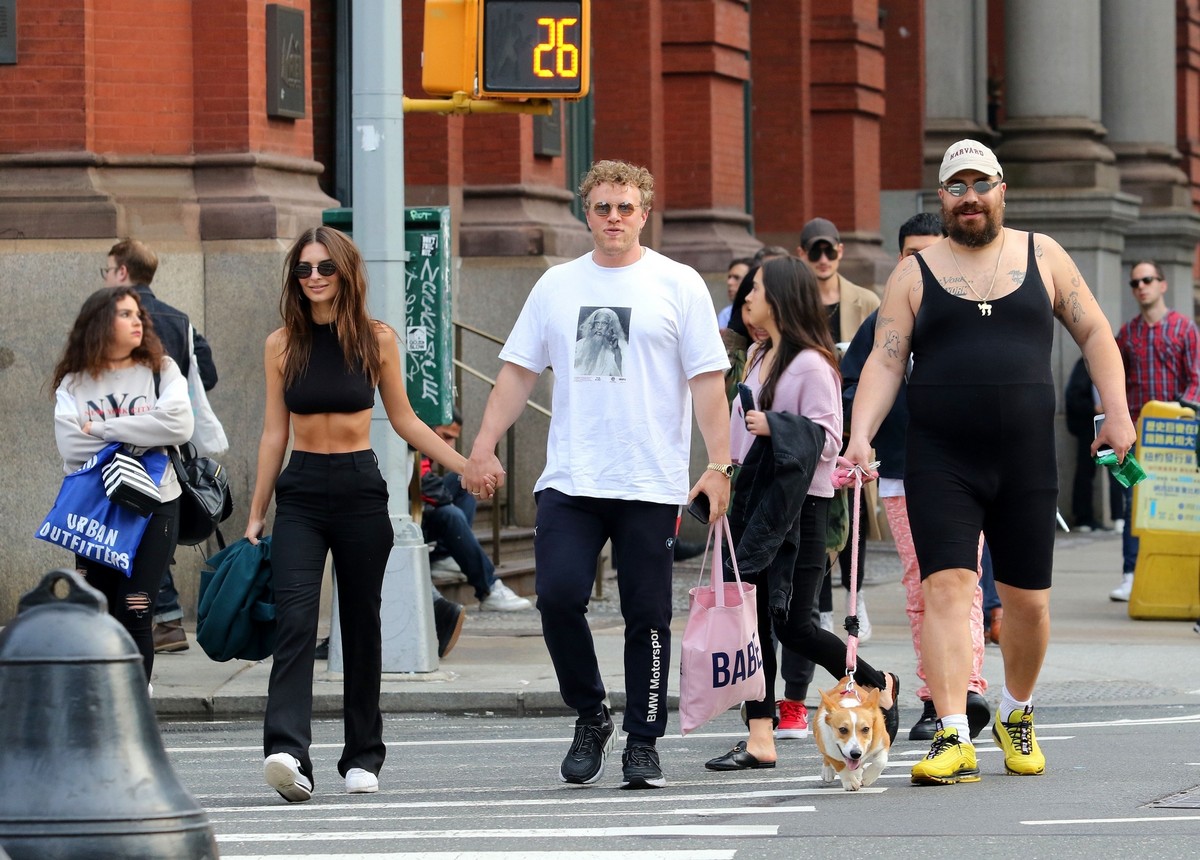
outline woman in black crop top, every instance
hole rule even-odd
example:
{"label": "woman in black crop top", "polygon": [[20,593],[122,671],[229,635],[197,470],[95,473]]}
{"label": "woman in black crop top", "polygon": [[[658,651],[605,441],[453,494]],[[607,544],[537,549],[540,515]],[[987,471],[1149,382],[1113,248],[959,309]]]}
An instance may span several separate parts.
{"label": "woman in black crop top", "polygon": [[[338,766],[349,793],[375,792],[385,753],[379,704],[381,661],[380,603],[383,574],[394,538],[388,511],[388,490],[369,442],[372,407],[377,389],[392,427],[406,442],[450,470],[462,473],[466,461],[417,417],[406,396],[396,331],[367,315],[365,263],[349,237],[329,227],[317,227],[298,237],[286,256],[280,306],[284,325],[268,336],[265,347],[266,402],[256,481],[245,536],[254,544],[262,536],[271,497],[277,501],[271,556],[277,611],[277,635],[264,724],[265,780],[291,803],[310,799],[314,782],[310,756],[312,687],[321,585],[327,552],[331,553],[338,572],[336,582],[345,665],[344,686],[345,745]],[[293,450],[285,470],[282,461],[290,436]],[[482,495],[488,497],[498,482],[493,479]]]}

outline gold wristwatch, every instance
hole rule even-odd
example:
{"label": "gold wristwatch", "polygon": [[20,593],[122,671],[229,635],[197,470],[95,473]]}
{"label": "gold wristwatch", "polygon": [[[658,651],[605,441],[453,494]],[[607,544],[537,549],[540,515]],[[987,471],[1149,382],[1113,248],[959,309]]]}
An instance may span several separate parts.
{"label": "gold wristwatch", "polygon": [[705,469],[718,472],[722,474],[727,478],[732,479],[735,469],[732,464],[709,463]]}

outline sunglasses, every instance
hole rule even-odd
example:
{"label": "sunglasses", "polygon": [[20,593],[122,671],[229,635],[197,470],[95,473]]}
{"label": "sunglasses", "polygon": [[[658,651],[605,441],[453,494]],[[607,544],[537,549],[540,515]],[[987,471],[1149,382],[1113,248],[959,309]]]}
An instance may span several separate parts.
{"label": "sunglasses", "polygon": [[825,243],[819,243],[809,248],[806,253],[810,262],[817,263],[823,255],[828,261],[836,261],[839,256],[838,251],[832,246]]}
{"label": "sunglasses", "polygon": [[[590,207],[594,213],[601,217],[609,217],[614,205],[607,202],[597,202]],[[634,204],[629,202],[619,202],[616,206],[617,211],[621,217],[629,217],[634,214],[638,207]]]}
{"label": "sunglasses", "polygon": [[[303,280],[308,278],[312,275],[314,268],[310,263],[302,262],[295,265],[292,270],[292,275],[299,280]],[[333,260],[324,260],[317,264],[315,268],[318,274],[324,277],[328,277],[334,275],[337,271],[337,267]]]}
{"label": "sunglasses", "polygon": [[1149,285],[1162,279],[1157,276],[1143,276],[1145,277],[1131,279],[1129,282],[1131,288],[1136,289],[1140,286],[1145,285]]}
{"label": "sunglasses", "polygon": [[969,184],[961,181],[948,183],[942,186],[946,192],[955,197],[963,197],[969,188],[973,189],[978,196],[982,196],[1000,184],[1001,180],[990,181],[981,179]]}

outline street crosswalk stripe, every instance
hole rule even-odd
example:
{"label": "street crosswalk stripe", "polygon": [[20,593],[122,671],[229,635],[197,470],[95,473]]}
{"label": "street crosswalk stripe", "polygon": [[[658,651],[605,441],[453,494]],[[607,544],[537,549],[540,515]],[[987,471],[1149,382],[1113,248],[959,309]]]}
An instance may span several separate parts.
{"label": "street crosswalk stripe", "polygon": [[1154,816],[1138,817],[1073,819],[1043,820],[1028,820],[1019,822],[1024,825],[1075,825],[1116,824],[1158,822],[1194,821],[1200,820],[1200,815],[1181,815],[1177,816]]}
{"label": "street crosswalk stripe", "polygon": [[[666,792],[645,792],[623,793],[616,796],[602,796],[595,792],[585,793],[581,796],[565,797],[561,795],[543,799],[495,799],[488,802],[491,808],[508,808],[552,805],[557,808],[584,805],[589,806],[658,803],[677,803],[682,800],[691,803],[704,800],[712,800],[725,802],[737,799],[748,799],[821,795],[833,796],[839,794],[829,789],[797,789],[732,792],[728,791],[681,796]],[[233,806],[205,808],[208,814],[235,814],[267,810],[279,813],[289,810],[313,810],[330,811],[342,809],[373,812],[398,809],[445,809],[445,800],[409,801],[385,803],[370,803],[290,804],[286,806],[277,803],[255,806]],[[879,793],[885,789],[871,787],[858,793]]]}
{"label": "street crosswalk stripe", "polygon": [[[357,860],[630,860],[635,857],[639,860],[734,860],[737,851],[730,849],[708,850],[667,850],[640,850],[635,853],[628,850],[614,851],[476,851],[357,853],[352,856]],[[241,860],[332,860],[338,856],[326,853],[299,855],[236,855],[225,853],[226,858]]]}
{"label": "street crosswalk stripe", "polygon": [[[556,737],[537,738],[466,738],[439,740],[433,739],[409,740],[386,740],[387,748],[450,746],[504,745],[559,744],[570,745],[571,736]],[[249,752],[261,754],[262,744],[233,746],[167,747],[166,751],[170,754],[225,754],[233,752]],[[719,733],[694,733],[688,736],[689,741],[700,739],[743,738],[746,731]],[[343,749],[344,743],[314,743],[310,745],[310,750],[325,749]],[[668,736],[664,740],[682,740],[681,736]]]}
{"label": "street crosswalk stripe", "polygon": [[606,838],[643,836],[666,837],[697,837],[720,838],[767,837],[778,835],[779,827],[775,825],[745,825],[729,824],[715,825],[693,824],[581,828],[549,828],[453,829],[418,831],[370,831],[262,833],[225,833],[216,835],[218,843],[338,841],[360,842],[364,841],[452,839],[483,839]]}

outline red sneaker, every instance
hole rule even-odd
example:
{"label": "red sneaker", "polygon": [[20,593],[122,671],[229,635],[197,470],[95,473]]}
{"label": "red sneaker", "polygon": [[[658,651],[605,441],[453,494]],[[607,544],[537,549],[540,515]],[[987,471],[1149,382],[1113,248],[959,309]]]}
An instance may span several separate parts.
{"label": "red sneaker", "polygon": [[784,699],[777,702],[779,713],[779,722],[774,734],[776,739],[802,739],[809,736],[809,722],[807,709],[805,703]]}

